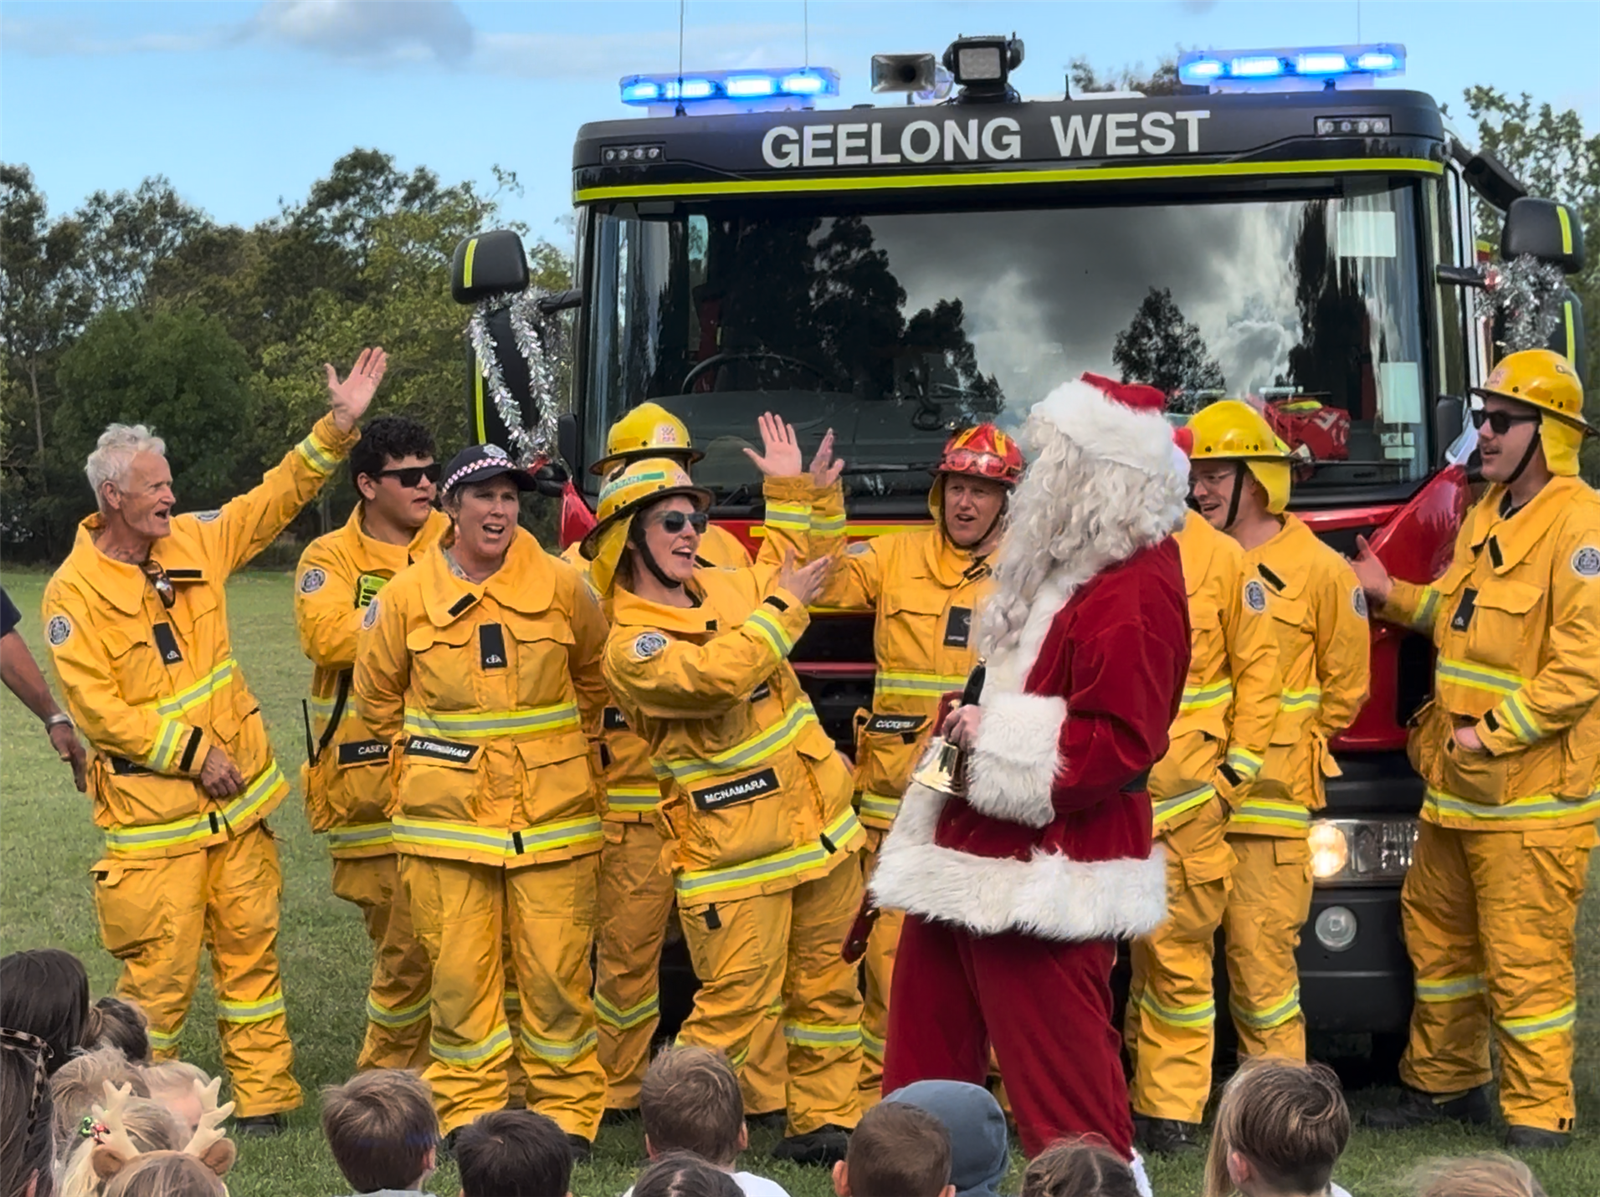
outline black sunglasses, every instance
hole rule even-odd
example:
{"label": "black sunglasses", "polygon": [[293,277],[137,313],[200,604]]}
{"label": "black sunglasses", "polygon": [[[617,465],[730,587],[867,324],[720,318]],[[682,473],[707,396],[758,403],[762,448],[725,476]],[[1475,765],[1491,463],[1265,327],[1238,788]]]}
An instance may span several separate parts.
{"label": "black sunglasses", "polygon": [[171,609],[175,603],[175,588],[163,568],[154,559],[148,559],[141,564],[140,568],[152,585],[165,609]]}
{"label": "black sunglasses", "polygon": [[31,1034],[7,1028],[0,1028],[0,1048],[33,1058],[33,1084],[27,1119],[27,1124],[30,1131],[35,1125],[42,1100],[48,1086],[47,1063],[53,1055],[53,1049],[43,1040]]}
{"label": "black sunglasses", "polygon": [[417,467],[415,466],[381,470],[374,476],[380,479],[394,477],[402,488],[413,489],[419,486],[423,478],[436,484],[441,477],[442,467],[437,462],[425,466]]}
{"label": "black sunglasses", "polygon": [[1506,435],[1513,425],[1527,423],[1538,424],[1542,418],[1536,414],[1517,414],[1501,410],[1493,410],[1476,409],[1471,412],[1471,418],[1474,428],[1481,429],[1487,423],[1496,436]]}
{"label": "black sunglasses", "polygon": [[669,511],[662,515],[657,522],[662,529],[669,534],[676,535],[684,531],[686,526],[692,526],[696,533],[704,534],[709,522],[707,514],[702,512],[687,513],[680,511]]}

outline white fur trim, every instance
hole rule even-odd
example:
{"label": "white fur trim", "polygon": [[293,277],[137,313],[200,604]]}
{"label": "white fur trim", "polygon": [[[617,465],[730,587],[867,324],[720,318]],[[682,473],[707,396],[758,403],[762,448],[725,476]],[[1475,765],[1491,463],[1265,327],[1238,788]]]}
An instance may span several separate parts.
{"label": "white fur trim", "polygon": [[1058,853],[1036,852],[1030,861],[985,858],[938,846],[933,840],[945,796],[913,782],[907,789],[894,825],[882,846],[869,887],[877,904],[963,927],[979,935],[1016,931],[1060,942],[1133,937],[1153,931],[1166,917],[1166,867],[1164,851],[1157,844],[1148,858],[1124,858],[1101,862],[1076,862]]}
{"label": "white fur trim", "polygon": [[1062,764],[1057,745],[1067,713],[1066,702],[1060,697],[1000,691],[982,701],[982,717],[968,766],[968,801],[974,808],[993,817],[1037,828],[1046,826],[1056,815],[1051,798],[1054,779]]}
{"label": "white fur trim", "polygon": [[[1033,413],[1049,419],[1061,433],[1093,452],[1097,456],[1156,475],[1172,472],[1177,466],[1173,453],[1172,427],[1159,412],[1132,408],[1113,399],[1088,382],[1078,379],[1061,384],[1032,408]],[[1186,459],[1180,469],[1186,481],[1189,470]]]}

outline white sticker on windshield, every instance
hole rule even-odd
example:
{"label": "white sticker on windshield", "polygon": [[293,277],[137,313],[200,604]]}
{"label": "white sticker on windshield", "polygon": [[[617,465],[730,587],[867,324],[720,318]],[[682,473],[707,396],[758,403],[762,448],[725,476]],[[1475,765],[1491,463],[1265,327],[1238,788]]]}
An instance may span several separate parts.
{"label": "white sticker on windshield", "polygon": [[1417,362],[1385,362],[1378,365],[1378,406],[1380,419],[1386,423],[1408,425],[1421,424],[1423,417],[1421,373]]}
{"label": "white sticker on windshield", "polygon": [[1345,258],[1395,258],[1397,254],[1396,215],[1391,211],[1356,211],[1340,210],[1336,223],[1336,243],[1339,256]]}

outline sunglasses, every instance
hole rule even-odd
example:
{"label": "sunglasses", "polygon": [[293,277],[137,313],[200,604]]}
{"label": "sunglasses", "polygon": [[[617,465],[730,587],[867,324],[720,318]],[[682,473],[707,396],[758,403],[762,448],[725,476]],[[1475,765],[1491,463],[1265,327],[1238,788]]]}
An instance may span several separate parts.
{"label": "sunglasses", "polygon": [[442,468],[437,462],[424,466],[415,466],[380,470],[375,477],[379,479],[394,477],[402,488],[413,489],[418,488],[424,478],[433,483],[437,484],[441,476]]}
{"label": "sunglasses", "polygon": [[1496,436],[1506,435],[1513,425],[1527,423],[1538,424],[1542,418],[1536,414],[1516,414],[1501,410],[1490,411],[1481,409],[1476,409],[1471,412],[1471,420],[1474,428],[1481,430],[1486,423]]}
{"label": "sunglasses", "polygon": [[7,1028],[0,1028],[0,1049],[32,1057],[34,1073],[33,1088],[28,1111],[28,1126],[30,1130],[36,1123],[38,1112],[48,1085],[47,1063],[53,1054],[53,1049],[43,1040],[31,1034]]}
{"label": "sunglasses", "polygon": [[140,565],[141,570],[151,583],[164,608],[169,610],[175,605],[175,588],[163,568],[155,560],[147,560]]}
{"label": "sunglasses", "polygon": [[682,534],[686,527],[693,527],[696,533],[702,534],[706,531],[709,521],[707,514],[702,512],[687,513],[680,511],[671,511],[663,514],[656,521],[661,528],[670,535]]}

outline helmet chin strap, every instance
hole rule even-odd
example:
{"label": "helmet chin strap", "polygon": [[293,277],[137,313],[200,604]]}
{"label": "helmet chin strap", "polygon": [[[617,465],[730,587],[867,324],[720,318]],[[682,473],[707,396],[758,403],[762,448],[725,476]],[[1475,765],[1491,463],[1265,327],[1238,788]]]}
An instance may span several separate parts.
{"label": "helmet chin strap", "polygon": [[1243,459],[1235,462],[1235,477],[1226,519],[1223,530],[1231,529],[1236,521],[1242,494],[1243,482],[1247,467]]}
{"label": "helmet chin strap", "polygon": [[682,587],[681,582],[668,576],[655,559],[646,543],[642,524],[636,515],[629,526],[628,541],[633,545],[646,567],[658,582],[669,589],[678,589]]}
{"label": "helmet chin strap", "polygon": [[1509,486],[1515,483],[1522,475],[1529,464],[1535,451],[1541,443],[1541,433],[1543,416],[1541,415],[1539,424],[1533,426],[1534,432],[1524,453],[1515,469],[1505,481],[1504,485]]}

